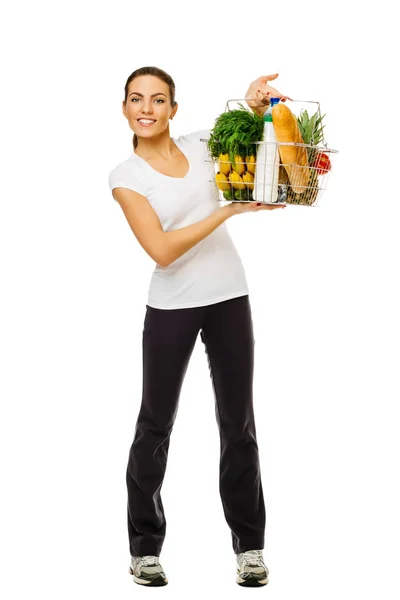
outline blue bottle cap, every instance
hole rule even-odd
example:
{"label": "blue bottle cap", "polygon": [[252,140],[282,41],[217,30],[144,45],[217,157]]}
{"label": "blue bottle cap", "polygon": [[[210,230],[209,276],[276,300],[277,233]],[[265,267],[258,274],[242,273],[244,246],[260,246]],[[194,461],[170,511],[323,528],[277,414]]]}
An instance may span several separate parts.
{"label": "blue bottle cap", "polygon": [[273,97],[270,100],[270,102],[272,106],[278,103],[279,103],[280,99],[281,98]]}

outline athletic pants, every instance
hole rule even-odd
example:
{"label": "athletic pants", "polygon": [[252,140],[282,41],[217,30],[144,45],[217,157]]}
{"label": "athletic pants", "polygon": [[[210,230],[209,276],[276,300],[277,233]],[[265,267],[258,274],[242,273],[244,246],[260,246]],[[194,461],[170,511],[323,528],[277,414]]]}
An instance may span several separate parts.
{"label": "athletic pants", "polygon": [[161,489],[166,469],[170,438],[177,412],[181,388],[199,331],[206,353],[215,401],[215,412],[220,438],[219,490],[226,521],[231,531],[233,551],[237,554],[248,550],[264,548],[265,510],[253,406],[254,337],[249,295],[242,296],[200,307],[173,309],[158,309],[147,305],[143,333],[143,377],[142,400],[137,420],[133,443],[130,448],[126,478],[128,494],[128,531],[131,556],[160,555],[166,532],[166,521],[161,496]]}

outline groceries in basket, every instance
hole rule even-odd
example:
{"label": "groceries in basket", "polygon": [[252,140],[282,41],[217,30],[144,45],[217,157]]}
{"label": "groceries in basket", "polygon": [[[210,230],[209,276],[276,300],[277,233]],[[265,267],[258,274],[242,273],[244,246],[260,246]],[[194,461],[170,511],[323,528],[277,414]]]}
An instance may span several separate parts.
{"label": "groceries in basket", "polygon": [[313,206],[321,195],[326,186],[327,176],[331,169],[332,155],[338,151],[327,148],[324,141],[322,121],[325,115],[321,116],[318,102],[318,110],[310,116],[309,111],[303,108],[298,117],[278,98],[272,98],[270,106],[262,118],[238,103],[239,109],[225,111],[218,117],[207,141],[208,151],[216,170],[215,182],[224,200],[243,201],[255,201],[267,203],[284,203]]}
{"label": "groceries in basket", "polygon": [[[318,182],[318,176],[325,173],[319,166],[321,153],[317,146],[323,139],[323,132],[322,117],[316,113],[310,118],[307,110],[302,110],[298,118],[282,103],[272,108],[273,121],[276,137],[279,143],[279,152],[281,163],[286,173],[282,173],[283,178],[288,177],[287,198],[286,202],[311,205],[316,199],[319,191]],[[326,173],[330,168],[330,158],[325,154],[325,161]]]}
{"label": "groceries in basket", "polygon": [[218,168],[215,177],[216,184],[223,193],[224,200],[253,200],[252,192],[254,185],[254,176],[256,164],[256,142],[261,139],[263,128],[263,118],[246,109],[243,105],[239,104],[241,108],[225,112],[218,117],[212,130],[208,142],[209,151]]}

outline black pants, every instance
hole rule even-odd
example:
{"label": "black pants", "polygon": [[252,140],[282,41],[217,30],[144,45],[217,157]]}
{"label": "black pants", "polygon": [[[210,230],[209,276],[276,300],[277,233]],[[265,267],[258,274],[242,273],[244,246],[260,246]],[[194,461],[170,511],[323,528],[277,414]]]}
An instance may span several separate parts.
{"label": "black pants", "polygon": [[166,522],[160,492],[166,469],[170,436],[176,416],[181,388],[199,331],[205,347],[215,399],[215,409],[221,443],[219,487],[225,518],[231,530],[234,553],[264,548],[265,510],[253,407],[254,336],[249,296],[245,295],[210,305],[190,308],[164,310],[147,306],[143,334],[143,394],[133,442],[130,451],[126,477],[128,492],[128,529],[131,556],[148,555],[160,555],[166,532]]}

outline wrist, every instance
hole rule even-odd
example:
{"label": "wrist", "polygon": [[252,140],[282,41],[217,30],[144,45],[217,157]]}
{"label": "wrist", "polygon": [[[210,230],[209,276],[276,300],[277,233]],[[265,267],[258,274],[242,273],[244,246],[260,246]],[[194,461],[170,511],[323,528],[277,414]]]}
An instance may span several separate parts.
{"label": "wrist", "polygon": [[226,206],[221,207],[221,212],[222,210],[225,215],[226,220],[235,214],[233,204],[231,201],[230,203],[225,205]]}

